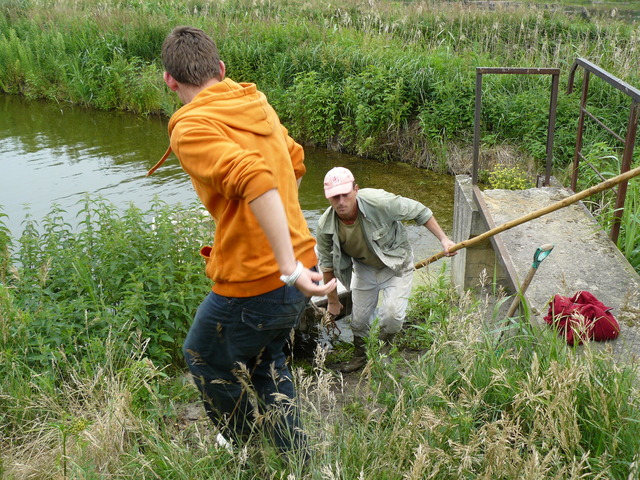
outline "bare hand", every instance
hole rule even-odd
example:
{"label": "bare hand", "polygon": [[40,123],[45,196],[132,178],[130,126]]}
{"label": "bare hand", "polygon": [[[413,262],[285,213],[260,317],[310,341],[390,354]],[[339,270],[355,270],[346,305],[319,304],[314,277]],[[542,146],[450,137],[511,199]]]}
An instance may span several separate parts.
{"label": "bare hand", "polygon": [[449,239],[448,238],[446,239],[441,241],[441,243],[445,253],[445,256],[449,257],[457,255],[457,251],[451,252],[449,252],[449,248],[455,245],[455,243]]}
{"label": "bare hand", "polygon": [[339,315],[343,308],[343,305],[338,301],[336,302],[328,302],[327,305],[327,310],[331,315],[335,316]]}
{"label": "bare hand", "polygon": [[336,279],[333,279],[327,283],[319,285],[315,283],[321,281],[323,277],[322,274],[305,268],[302,272],[300,276],[296,281],[295,285],[306,297],[319,296],[324,296],[336,288]]}

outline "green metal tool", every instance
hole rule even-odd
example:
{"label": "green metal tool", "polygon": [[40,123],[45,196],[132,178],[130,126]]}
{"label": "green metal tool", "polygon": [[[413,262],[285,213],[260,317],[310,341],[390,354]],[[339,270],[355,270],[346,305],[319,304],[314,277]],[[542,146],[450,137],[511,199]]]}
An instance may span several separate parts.
{"label": "green metal tool", "polygon": [[509,318],[513,316],[520,302],[520,299],[523,298],[524,294],[532,280],[540,264],[551,252],[554,247],[552,244],[546,244],[538,248],[534,254],[532,266],[529,271],[513,301],[506,316]]}

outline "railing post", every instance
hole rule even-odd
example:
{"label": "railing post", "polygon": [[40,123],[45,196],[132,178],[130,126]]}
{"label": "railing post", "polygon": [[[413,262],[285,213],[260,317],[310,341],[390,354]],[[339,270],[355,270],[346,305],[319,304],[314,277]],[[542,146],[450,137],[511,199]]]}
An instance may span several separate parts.
{"label": "railing post", "polygon": [[544,186],[549,186],[553,162],[553,149],[555,126],[556,119],[557,101],[559,85],[559,73],[557,73],[552,75],[551,95],[550,101],[546,151],[546,162]]}
{"label": "railing post", "polygon": [[575,151],[572,169],[571,188],[575,193],[577,186],[578,170],[581,152],[582,152],[583,140],[584,122],[586,105],[588,94],[588,90],[590,75],[588,70],[584,70],[584,78],[580,106],[580,112],[578,122],[578,126]]}
{"label": "railing post", "polygon": [[482,73],[478,67],[476,70],[476,80],[475,103],[474,137],[473,154],[472,177],[472,185],[477,185],[478,181],[480,138],[481,107],[482,105]]}
{"label": "railing post", "polygon": [[[621,173],[627,172],[631,166],[635,145],[640,107],[640,90],[630,85],[594,64],[583,58],[577,58],[571,68],[569,75],[568,94],[572,93],[576,68],[581,66],[584,70],[584,81],[580,109],[580,113],[572,176],[571,188],[575,192],[577,187],[578,166],[580,159],[586,160],[582,153],[584,122],[584,116],[587,115],[616,139],[624,144],[621,168]],[[598,118],[586,109],[587,93],[590,73],[592,73],[630,98],[632,102],[629,115],[626,134],[624,139],[616,132],[606,125]],[[610,237],[615,244],[618,240],[627,190],[627,181],[619,183],[617,189],[615,209],[613,215]],[[596,170],[594,166],[590,165],[593,170],[602,178],[602,174]]]}
{"label": "railing post", "polygon": [[[633,101],[630,110],[628,126],[624,147],[621,169],[620,173],[624,173],[630,170],[633,154],[635,144],[640,106],[639,102]],[[610,237],[613,242],[617,244],[626,197],[628,181],[625,180],[619,184],[613,221]]]}

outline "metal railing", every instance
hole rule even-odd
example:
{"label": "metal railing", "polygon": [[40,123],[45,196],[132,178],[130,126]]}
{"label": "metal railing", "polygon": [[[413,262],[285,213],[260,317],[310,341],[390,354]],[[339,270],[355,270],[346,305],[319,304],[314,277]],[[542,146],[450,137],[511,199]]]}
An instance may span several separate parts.
{"label": "metal railing", "polygon": [[[480,215],[482,219],[489,229],[495,228],[496,226],[489,212],[482,193],[477,185],[478,181],[480,141],[481,132],[482,80],[483,74],[544,74],[552,76],[550,99],[548,128],[547,132],[546,161],[546,171],[544,185],[549,185],[552,165],[552,156],[560,70],[556,68],[512,68],[478,67],[476,71],[476,88],[473,161],[472,174],[472,194]],[[507,259],[506,248],[500,236],[496,235],[489,239],[496,253],[497,258],[506,273],[506,278],[509,288],[513,291],[517,291],[517,275],[513,266]]]}
{"label": "metal railing", "polygon": [[[623,81],[583,58],[577,58],[571,68],[569,75],[567,93],[572,94],[575,74],[578,67],[584,68],[584,78],[582,88],[576,145],[572,169],[571,189],[576,192],[580,160],[586,162],[596,173],[599,177],[604,178],[601,174],[585,157],[582,152],[583,140],[585,125],[585,116],[587,116],[616,139],[623,144],[623,153],[620,174],[624,173],[630,170],[635,145],[640,107],[640,91]],[[624,138],[605,125],[602,121],[586,109],[590,77],[592,73],[628,96],[631,100],[626,134]],[[621,219],[623,214],[627,190],[628,181],[623,181],[617,187],[615,208],[610,237],[615,244],[619,236]]]}
{"label": "metal railing", "polygon": [[486,74],[543,74],[552,76],[550,99],[548,128],[547,133],[546,156],[546,164],[544,185],[548,186],[551,174],[554,134],[560,69],[556,68],[513,68],[491,67],[476,67],[476,76],[475,109],[474,136],[473,164],[472,171],[472,185],[477,185],[478,179],[479,162],[480,140],[481,108],[482,104],[482,77]]}

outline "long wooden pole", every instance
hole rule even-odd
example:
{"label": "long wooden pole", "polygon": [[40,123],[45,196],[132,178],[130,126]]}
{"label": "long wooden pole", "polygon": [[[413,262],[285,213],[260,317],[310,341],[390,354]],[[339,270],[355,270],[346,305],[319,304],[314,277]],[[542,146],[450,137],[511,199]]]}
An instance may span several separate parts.
{"label": "long wooden pole", "polygon": [[[600,183],[548,206],[535,211],[519,218],[507,222],[484,233],[470,239],[455,244],[449,250],[451,253],[471,246],[497,234],[572,204],[597,193],[608,189],[624,181],[640,175],[640,167],[637,167],[624,173]],[[445,256],[445,251],[439,253],[419,262],[414,265],[414,269],[419,269]]]}

